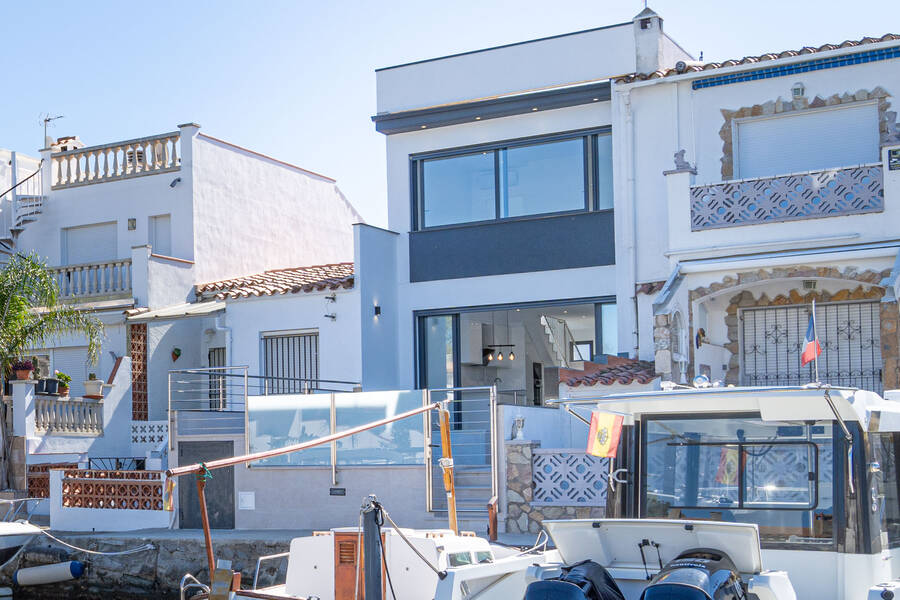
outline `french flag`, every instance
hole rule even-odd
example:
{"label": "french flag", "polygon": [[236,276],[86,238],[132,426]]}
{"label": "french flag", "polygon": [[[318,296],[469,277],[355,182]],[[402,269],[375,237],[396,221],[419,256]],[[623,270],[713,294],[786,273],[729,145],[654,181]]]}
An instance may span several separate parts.
{"label": "french flag", "polygon": [[815,329],[815,324],[814,315],[811,313],[807,331],[805,335],[802,354],[801,355],[801,366],[804,366],[813,361],[821,354],[821,347],[818,341]]}

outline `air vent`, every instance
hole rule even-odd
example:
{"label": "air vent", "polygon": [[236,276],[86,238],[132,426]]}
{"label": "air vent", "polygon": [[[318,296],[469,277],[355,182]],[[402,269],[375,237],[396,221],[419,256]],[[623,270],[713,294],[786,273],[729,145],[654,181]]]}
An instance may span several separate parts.
{"label": "air vent", "polygon": [[804,280],[803,283],[803,289],[808,290],[815,290],[817,286],[817,281],[813,280]]}
{"label": "air vent", "polygon": [[340,564],[354,564],[356,555],[356,544],[353,542],[339,542],[338,553]]}

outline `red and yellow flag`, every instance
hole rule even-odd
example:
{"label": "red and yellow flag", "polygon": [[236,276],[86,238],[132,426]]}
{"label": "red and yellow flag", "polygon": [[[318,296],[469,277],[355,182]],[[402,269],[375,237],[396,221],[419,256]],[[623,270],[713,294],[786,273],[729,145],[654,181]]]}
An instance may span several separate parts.
{"label": "red and yellow flag", "polygon": [[586,453],[598,457],[615,457],[621,434],[623,419],[622,415],[617,415],[601,412],[592,412],[587,448]]}
{"label": "red and yellow flag", "polygon": [[164,510],[170,512],[174,510],[174,498],[175,478],[171,477],[166,480],[164,495]]}

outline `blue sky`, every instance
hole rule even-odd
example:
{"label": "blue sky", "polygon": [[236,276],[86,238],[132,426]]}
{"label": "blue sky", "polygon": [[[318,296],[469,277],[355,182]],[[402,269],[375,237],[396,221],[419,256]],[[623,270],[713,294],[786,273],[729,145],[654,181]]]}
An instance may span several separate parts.
{"label": "blue sky", "polygon": [[[0,11],[0,37],[4,45],[4,83],[0,97],[0,146],[35,155],[43,138],[39,115],[48,112],[65,115],[49,133],[53,136],[77,134],[89,145],[171,131],[181,122],[198,121],[206,133],[336,178],[344,192],[371,224],[385,225],[384,138],[375,132],[370,117],[375,111],[375,68],[459,52],[626,21],[643,9],[643,0],[544,1],[455,0],[451,2],[409,1],[168,1],[126,3],[98,0],[4,3]],[[657,0],[649,4],[665,19],[665,30],[691,53],[715,60],[900,31],[900,3],[895,0],[858,0],[852,3],[829,0],[760,0],[750,3],[727,0]]]}

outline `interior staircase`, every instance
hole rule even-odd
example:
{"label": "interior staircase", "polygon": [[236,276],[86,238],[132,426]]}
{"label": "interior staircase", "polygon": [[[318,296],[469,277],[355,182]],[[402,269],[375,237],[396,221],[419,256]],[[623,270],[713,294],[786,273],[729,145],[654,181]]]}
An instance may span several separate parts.
{"label": "interior staircase", "polygon": [[553,356],[559,367],[579,370],[583,370],[585,360],[573,360],[570,356],[570,349],[575,340],[573,335],[565,320],[545,315],[541,315],[540,322],[542,326]]}

